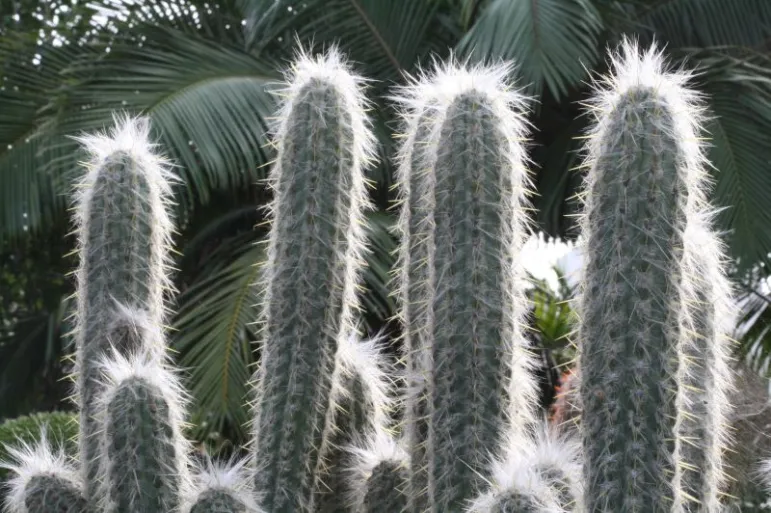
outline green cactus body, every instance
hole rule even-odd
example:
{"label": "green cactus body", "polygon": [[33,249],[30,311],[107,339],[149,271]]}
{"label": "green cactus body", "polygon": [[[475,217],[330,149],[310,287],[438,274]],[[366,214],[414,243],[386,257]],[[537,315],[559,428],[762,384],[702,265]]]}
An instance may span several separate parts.
{"label": "green cactus body", "polygon": [[153,146],[148,141],[149,127],[144,119],[116,119],[116,126],[109,135],[88,136],[79,139],[92,156],[78,200],[77,217],[79,228],[80,267],[78,274],[77,354],[76,365],[78,398],[80,405],[80,448],[87,498],[93,498],[94,485],[98,480],[98,433],[102,430],[95,421],[97,414],[94,407],[102,390],[99,364],[104,354],[114,347],[126,355],[140,349],[143,342],[134,323],[137,317],[144,317],[149,326],[163,326],[163,290],[168,282],[165,263],[167,241],[172,226],[164,207],[169,190],[166,162],[151,152]]}
{"label": "green cactus body", "polygon": [[28,512],[33,513],[41,512],[50,513],[84,513],[86,509],[86,502],[79,490],[73,486],[71,482],[65,479],[52,475],[41,474],[32,478],[26,486],[25,497],[25,504]]}
{"label": "green cactus body", "polygon": [[554,491],[538,472],[534,472],[530,465],[521,460],[510,460],[505,462],[498,462],[493,465],[490,490],[477,496],[463,511],[467,513],[566,513],[580,510],[571,508],[564,508],[558,504]]}
{"label": "green cactus body", "polygon": [[679,473],[679,444],[676,438],[677,404],[682,382],[679,376],[685,334],[693,328],[688,291],[692,280],[687,268],[691,247],[686,244],[684,233],[701,198],[700,162],[688,144],[695,139],[692,120],[700,112],[690,100],[695,96],[682,87],[685,76],[662,73],[661,55],[652,48],[641,57],[636,47],[625,42],[623,58],[614,58],[615,74],[606,80],[609,88],[596,90],[598,121],[590,140],[585,215],[583,222],[586,261],[580,311],[582,425],[586,483],[585,498],[587,512],[660,513],[674,511],[682,501],[677,484]]}
{"label": "green cactus body", "polygon": [[190,513],[254,513],[246,504],[226,489],[212,489],[204,492],[190,510]]}
{"label": "green cactus body", "polygon": [[428,382],[430,369],[431,309],[428,300],[431,296],[432,269],[434,180],[433,167],[435,154],[427,143],[434,124],[434,113],[429,110],[420,110],[416,113],[407,112],[406,142],[400,149],[399,178],[402,205],[398,226],[402,242],[396,269],[400,270],[396,286],[400,303],[400,316],[403,327],[407,388],[404,402],[405,410],[403,422],[405,437],[410,457],[410,467],[407,496],[410,502],[409,511],[418,512],[428,511],[430,507],[428,494],[429,470],[427,449],[430,403]]}
{"label": "green cactus body", "polygon": [[104,429],[101,451],[103,481],[100,502],[106,513],[172,513],[178,511],[181,499],[186,489],[186,455],[188,448],[181,435],[181,399],[172,375],[160,365],[142,358],[131,361],[119,357],[105,364],[110,380],[101,403]]}
{"label": "green cactus body", "polygon": [[[526,131],[519,108],[524,105],[524,98],[506,88],[507,67],[466,70],[451,67],[407,89],[406,104],[414,109],[416,118],[433,121],[424,138],[414,140],[412,155],[418,161],[409,165],[409,172],[419,176],[404,176],[408,202],[404,208],[414,208],[406,219],[407,243],[417,250],[405,249],[402,264],[415,269],[414,279],[408,269],[405,286],[407,333],[417,332],[417,346],[408,357],[408,371],[418,373],[427,365],[429,408],[420,405],[421,390],[410,390],[413,407],[406,410],[413,430],[409,449],[418,453],[411,472],[421,472],[420,417],[428,413],[428,492],[431,512],[459,511],[482,487],[489,457],[497,449],[505,430],[530,422],[535,389],[529,370],[532,364],[518,325],[526,308],[514,261],[524,237],[523,202],[528,183],[521,140]],[[421,342],[420,322],[428,318],[428,342]],[[409,311],[412,304],[422,302],[429,312]],[[417,493],[421,483],[419,475],[410,487],[410,494]],[[432,194],[431,200],[412,196],[416,194]],[[423,130],[420,120],[412,126],[417,132]],[[419,509],[425,502],[410,498]]]}
{"label": "green cactus body", "polygon": [[263,338],[261,367],[259,371],[255,425],[256,488],[264,508],[273,513],[290,513],[312,509],[313,494],[326,446],[330,440],[334,407],[332,399],[333,377],[339,340],[354,333],[353,313],[357,305],[356,289],[363,248],[362,213],[367,204],[363,167],[371,153],[371,134],[363,113],[364,99],[360,96],[358,79],[348,72],[335,51],[316,61],[304,56],[295,65],[277,139],[278,157],[272,176],[275,195],[267,267],[264,277]]}
{"label": "green cactus body", "polygon": [[723,269],[723,250],[705,219],[694,223],[686,231],[686,242],[692,245],[697,259],[693,266],[693,292],[694,298],[693,329],[689,330],[684,348],[684,367],[681,372],[683,401],[680,406],[681,420],[679,436],[681,440],[680,455],[684,463],[680,486],[683,491],[684,512],[693,513],[716,513],[723,510],[718,496],[725,481],[721,454],[727,445],[727,411],[729,407],[728,396],[732,381],[728,360],[731,353],[728,336],[732,315],[731,290]]}
{"label": "green cactus body", "polygon": [[403,491],[407,477],[406,468],[402,463],[384,462],[377,465],[373,470],[367,482],[367,490],[363,498],[362,513],[374,513],[386,512],[400,513],[407,510],[407,498]]}

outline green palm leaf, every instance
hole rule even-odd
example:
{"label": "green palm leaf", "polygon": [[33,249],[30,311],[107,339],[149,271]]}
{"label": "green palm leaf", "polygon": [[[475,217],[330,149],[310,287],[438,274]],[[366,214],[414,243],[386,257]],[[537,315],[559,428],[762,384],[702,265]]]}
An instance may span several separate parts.
{"label": "green palm leaf", "polygon": [[727,45],[742,45],[758,47],[765,44],[771,34],[771,3],[764,0],[658,0],[638,8],[637,22],[642,29],[655,34],[658,39],[674,47],[695,46],[705,47]]}
{"label": "green palm leaf", "polygon": [[556,98],[562,98],[586,76],[586,68],[593,66],[598,58],[598,38],[601,24],[598,12],[588,0],[542,0],[524,1],[494,0],[484,11],[458,45],[459,52],[476,60],[495,59],[513,60],[518,66],[517,75],[530,94],[540,96],[544,87]]}

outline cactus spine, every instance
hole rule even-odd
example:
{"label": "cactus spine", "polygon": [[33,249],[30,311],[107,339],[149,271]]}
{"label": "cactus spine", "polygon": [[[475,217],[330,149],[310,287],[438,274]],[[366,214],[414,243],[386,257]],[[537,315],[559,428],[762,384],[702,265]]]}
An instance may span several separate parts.
{"label": "cactus spine", "polygon": [[[422,472],[421,440],[415,440],[424,410],[428,409],[428,490],[431,512],[456,511],[480,489],[488,455],[498,447],[505,428],[523,427],[532,417],[535,389],[528,373],[532,364],[519,326],[526,307],[516,260],[525,233],[524,196],[529,183],[521,141],[527,130],[521,112],[526,100],[504,82],[510,67],[479,67],[468,70],[451,64],[405,89],[402,101],[406,108],[406,125],[417,133],[408,135],[402,154],[402,196],[410,212],[402,214],[403,250],[403,309],[408,336],[416,335],[407,355],[407,370],[428,376],[427,390],[412,390],[408,397],[406,424],[411,451],[418,448],[412,472]],[[423,303],[430,311],[424,314],[412,305]],[[427,319],[426,333],[414,324]],[[428,408],[419,403],[424,392],[428,400]],[[412,494],[420,484],[420,479],[410,487]],[[413,383],[420,383],[419,377],[412,376]]]}
{"label": "cactus spine", "polygon": [[361,80],[350,73],[336,49],[315,60],[302,54],[290,73],[276,141],[278,154],[271,178],[275,195],[264,285],[262,364],[259,371],[255,428],[256,491],[261,495],[262,507],[274,513],[312,510],[312,497],[324,451],[333,425],[332,383],[339,341],[355,331],[353,314],[357,306],[356,288],[364,247],[362,212],[368,206],[363,169],[372,155],[373,138],[364,114],[365,101],[360,91]]}
{"label": "cactus spine", "polygon": [[[103,355],[114,347],[122,354],[127,355],[145,346],[122,313],[126,310],[142,312],[152,326],[163,326],[164,311],[163,292],[169,285],[166,261],[171,222],[165,208],[170,194],[168,163],[153,152],[153,145],[148,142],[149,125],[145,119],[116,119],[111,134],[99,134],[78,138],[90,155],[86,174],[77,197],[76,221],[78,226],[80,265],[77,274],[77,292],[78,304],[76,334],[77,396],[81,407],[80,439],[86,498],[90,501],[94,498],[94,485],[99,477],[99,446],[96,404],[103,390],[99,366]],[[148,348],[162,356],[163,344]]]}
{"label": "cactus spine", "polygon": [[688,268],[696,248],[687,240],[686,230],[697,218],[704,204],[704,174],[697,136],[701,108],[694,93],[684,87],[688,75],[665,72],[661,54],[653,47],[641,56],[635,44],[625,40],[620,53],[612,56],[613,74],[597,87],[594,102],[597,119],[589,140],[583,232],[585,236],[586,258],[580,308],[582,430],[585,461],[586,503],[588,511],[640,512],[663,513],[681,508],[682,498],[678,485],[681,469],[677,403],[683,384],[680,375],[685,341],[694,326],[693,269]]}

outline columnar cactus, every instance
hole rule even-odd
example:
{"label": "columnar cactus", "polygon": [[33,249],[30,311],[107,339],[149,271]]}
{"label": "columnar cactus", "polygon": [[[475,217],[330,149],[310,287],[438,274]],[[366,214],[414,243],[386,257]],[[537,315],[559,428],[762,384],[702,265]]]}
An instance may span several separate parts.
{"label": "columnar cactus", "polygon": [[350,73],[340,55],[334,49],[316,60],[302,55],[290,72],[276,142],[278,156],[271,175],[275,198],[271,207],[272,225],[263,284],[265,292],[261,318],[263,327],[262,362],[259,370],[254,432],[257,492],[261,495],[262,507],[274,513],[312,510],[314,488],[319,475],[323,454],[333,428],[332,387],[339,341],[355,332],[354,312],[357,307],[357,285],[364,247],[362,212],[368,207],[363,169],[372,156],[373,139],[365,114],[360,79]]}
{"label": "columnar cactus", "polygon": [[104,364],[105,383],[98,409],[102,426],[100,454],[101,472],[99,500],[100,510],[106,513],[165,513],[178,511],[182,498],[188,490],[187,473],[189,448],[180,430],[184,420],[183,408],[184,402],[181,389],[173,374],[149,353],[140,354],[125,358],[120,355],[112,355]]}
{"label": "columnar cactus", "polygon": [[681,444],[676,438],[679,423],[677,406],[683,385],[680,373],[687,338],[694,328],[694,270],[690,267],[696,250],[686,233],[704,209],[704,166],[697,135],[702,109],[695,94],[685,87],[688,74],[665,72],[661,53],[652,48],[641,55],[635,44],[625,41],[620,53],[612,56],[613,73],[596,87],[593,110],[597,119],[589,137],[584,218],[582,222],[586,258],[580,304],[580,361],[583,445],[585,461],[586,505],[589,512],[668,512],[681,506],[682,496],[678,483],[681,471]]}
{"label": "columnar cactus", "polygon": [[[405,88],[402,100],[409,132],[401,156],[402,207],[410,210],[402,215],[402,308],[409,342],[407,364],[413,389],[407,394],[406,428],[414,458],[410,493],[420,493],[425,454],[418,437],[427,414],[428,422],[427,446],[428,496],[431,512],[457,511],[480,489],[489,453],[497,449],[506,428],[522,427],[531,420],[536,387],[529,373],[532,364],[520,326],[526,308],[519,267],[515,265],[525,234],[524,198],[529,184],[522,141],[527,131],[522,112],[526,100],[505,82],[509,66],[466,68],[451,64]],[[416,501],[416,507],[425,508],[425,501]]]}
{"label": "columnar cactus", "polygon": [[[80,261],[77,277],[76,356],[77,398],[81,407],[80,430],[81,460],[87,499],[92,500],[95,492],[93,484],[99,479],[99,446],[96,404],[103,389],[99,365],[103,355],[114,347],[122,354],[127,355],[145,345],[130,322],[131,316],[123,315],[127,310],[145,315],[150,326],[163,326],[164,313],[163,294],[169,283],[167,248],[172,225],[166,207],[169,200],[171,178],[168,163],[153,151],[154,146],[148,141],[149,125],[145,119],[118,119],[110,133],[85,136],[78,139],[91,155],[85,164],[87,172],[78,189],[76,216]],[[149,348],[162,356],[163,344]]]}
{"label": "columnar cactus", "polygon": [[514,459],[503,462],[496,462],[493,466],[488,490],[474,498],[464,511],[468,513],[565,513],[567,510],[562,509],[553,490],[538,472],[534,471],[526,460]]}
{"label": "columnar cactus", "polygon": [[732,382],[731,370],[728,362],[731,351],[729,335],[735,312],[730,284],[726,278],[722,244],[712,231],[707,213],[703,213],[685,229],[686,244],[691,244],[695,251],[686,253],[695,259],[687,264],[693,280],[691,293],[694,305],[693,328],[685,333],[681,378],[683,383],[679,407],[681,418],[679,433],[683,469],[679,486],[683,491],[684,511],[695,513],[715,513],[721,511],[720,493],[726,482],[722,453],[728,445],[728,410],[730,406],[729,396]]}
{"label": "columnar cactus", "polygon": [[[399,150],[397,176],[401,204],[399,221],[397,227],[402,243],[395,268],[398,272],[395,282],[400,306],[399,316],[403,326],[403,344],[407,369],[406,378],[404,437],[410,454],[410,469],[407,493],[411,511],[420,512],[429,510],[428,482],[429,466],[428,454],[429,396],[429,383],[431,327],[431,304],[425,299],[431,296],[433,249],[433,225],[434,183],[433,163],[436,159],[431,146],[426,144],[434,121],[434,114],[418,103],[407,106],[405,113],[405,139]],[[432,101],[418,96],[414,101]]]}
{"label": "columnar cactus", "polygon": [[405,488],[408,476],[408,455],[385,429],[377,429],[371,433],[368,439],[360,446],[351,448],[353,459],[349,477],[351,484],[349,496],[350,510],[358,513],[373,513],[386,512],[401,513],[407,511],[408,502]]}

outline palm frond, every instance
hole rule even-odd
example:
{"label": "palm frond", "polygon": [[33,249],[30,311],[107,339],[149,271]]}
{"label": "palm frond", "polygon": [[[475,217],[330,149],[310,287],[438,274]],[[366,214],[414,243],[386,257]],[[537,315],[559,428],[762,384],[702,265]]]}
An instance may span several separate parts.
{"label": "palm frond", "polygon": [[475,60],[505,59],[513,60],[518,67],[517,72],[520,84],[526,86],[529,94],[539,97],[545,87],[556,98],[562,98],[586,76],[586,68],[593,66],[599,57],[598,38],[601,27],[601,20],[595,7],[587,0],[555,0],[523,1],[495,0],[487,6],[474,24],[458,45],[458,52]]}

